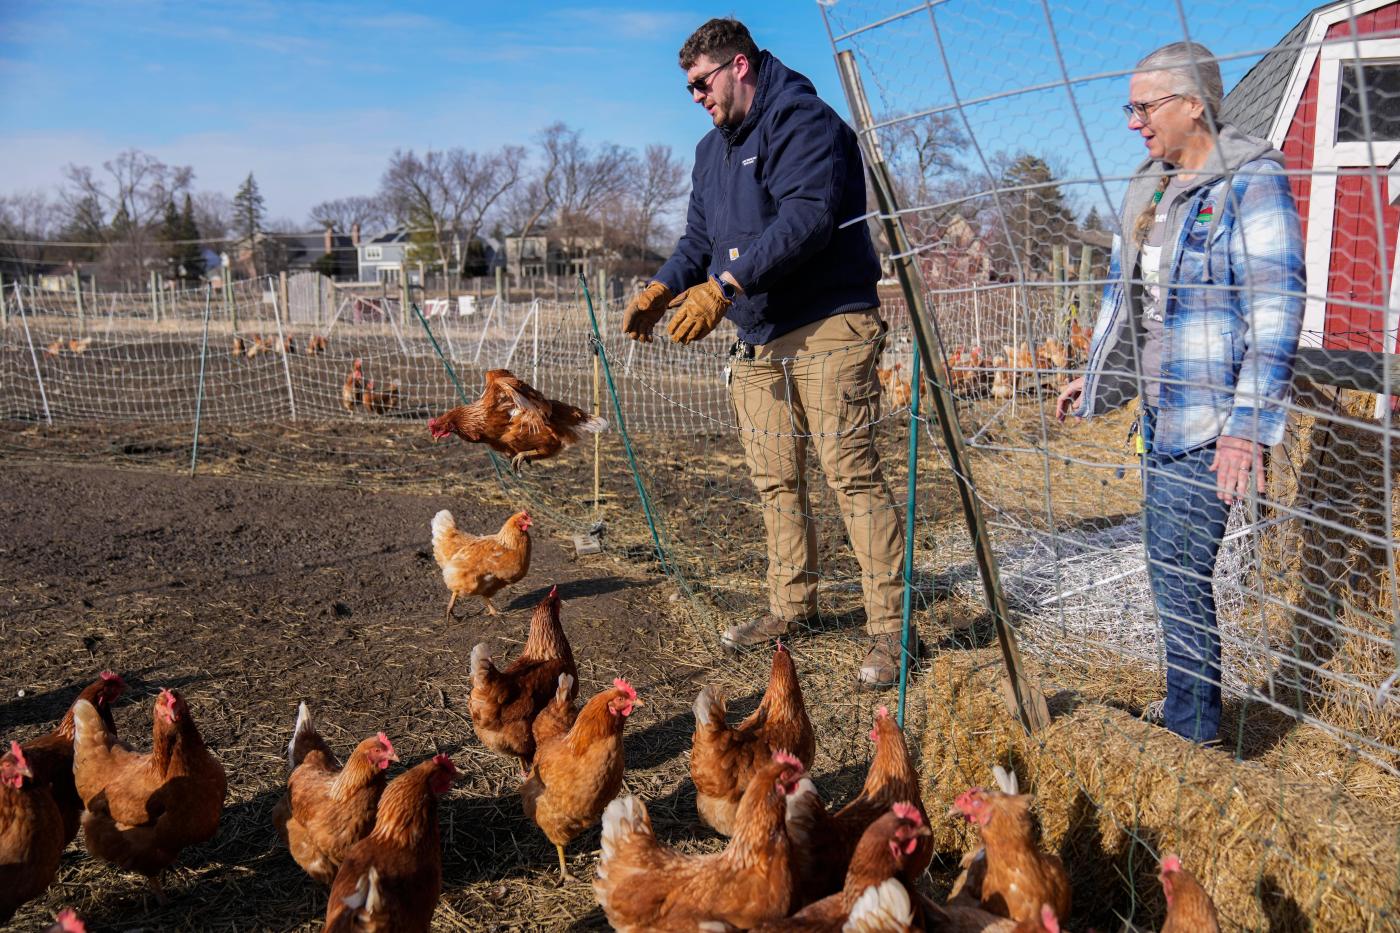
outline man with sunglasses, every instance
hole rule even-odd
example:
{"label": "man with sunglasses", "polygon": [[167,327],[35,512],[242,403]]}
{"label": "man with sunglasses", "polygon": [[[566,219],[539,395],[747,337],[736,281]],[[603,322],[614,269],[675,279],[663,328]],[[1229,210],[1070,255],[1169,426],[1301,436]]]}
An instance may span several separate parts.
{"label": "man with sunglasses", "polygon": [[756,46],[746,27],[735,19],[711,19],[687,40],[678,54],[692,101],[704,107],[714,127],[697,145],[685,231],[674,253],[625,311],[622,329],[634,339],[650,342],[654,327],[673,310],[667,332],[674,342],[689,344],[704,338],[727,316],[738,331],[727,361],[731,394],[750,472],[762,502],[768,560],[769,613],[729,628],[721,640],[730,649],[755,648],[815,623],[817,616],[817,536],[808,501],[806,466],[809,447],[814,447],[860,565],[868,633],[874,638],[858,676],[863,686],[885,687],[897,680],[900,655],[903,535],[872,439],[880,392],[875,369],[885,333],[876,288],[881,271],[863,216],[867,209],[862,159],[854,132],[818,97],[812,82]]}

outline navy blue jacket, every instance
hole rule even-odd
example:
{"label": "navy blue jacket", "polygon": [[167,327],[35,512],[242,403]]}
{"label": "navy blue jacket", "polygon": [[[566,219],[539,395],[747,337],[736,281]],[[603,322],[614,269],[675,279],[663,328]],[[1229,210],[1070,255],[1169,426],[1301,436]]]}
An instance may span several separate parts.
{"label": "navy blue jacket", "polygon": [[727,269],[745,291],[727,312],[745,342],[763,344],[803,325],[843,312],[879,307],[876,289],[880,266],[864,220],[838,230],[839,224],[867,212],[862,158],[855,133],[816,93],[811,82],[766,51],[760,54],[756,93],[748,114],[737,128],[717,127],[700,140],[696,150],[686,228],[675,251],[655,277],[677,293]]}

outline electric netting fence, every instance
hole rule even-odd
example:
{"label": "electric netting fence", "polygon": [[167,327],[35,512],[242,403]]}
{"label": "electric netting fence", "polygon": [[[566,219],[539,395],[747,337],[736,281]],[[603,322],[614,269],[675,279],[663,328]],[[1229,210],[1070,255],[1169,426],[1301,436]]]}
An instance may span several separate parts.
{"label": "electric netting fence", "polygon": [[[1348,2],[1279,16],[1273,4],[1241,7],[843,2],[820,7],[872,177],[870,227],[892,272],[881,288],[884,336],[845,335],[860,357],[817,352],[735,362],[730,324],[692,347],[627,341],[618,331],[619,307],[598,304],[596,337],[585,300],[426,304],[422,320],[393,293],[335,286],[315,276],[242,282],[220,291],[73,294],[12,285],[4,290],[0,391],[5,457],[48,457],[86,433],[109,441],[94,458],[124,464],[187,465],[199,412],[198,470],[401,488],[450,488],[527,503],[571,532],[601,531],[609,548],[652,566],[659,548],[704,646],[732,622],[813,602],[820,615],[796,650],[826,714],[864,718],[853,684],[868,621],[901,621],[904,559],[879,559],[882,534],[910,545],[908,617],[928,647],[907,705],[921,747],[930,813],[1007,763],[1035,793],[1046,845],[1064,857],[1076,887],[1071,928],[1160,924],[1157,858],[1176,850],[1212,892],[1230,928],[1394,928],[1400,866],[1400,753],[1393,412],[1400,176],[1400,2]],[[1102,305],[1121,282],[1140,289],[1142,269],[1110,269],[1110,253],[1137,232],[1119,212],[1144,153],[1121,113],[1138,60],[1158,46],[1183,38],[1206,41],[1226,76],[1223,122],[1283,151],[1282,171],[1302,222],[1306,286],[1280,289],[1259,271],[1275,258],[1265,234],[1219,228],[1239,203],[1194,201],[1184,248],[1207,254],[1226,233],[1240,236],[1203,276],[1160,284],[1180,307],[1223,307],[1173,338],[1234,366],[1147,367],[1134,322],[1124,351],[1090,363]],[[1159,412],[1186,397],[1247,411],[1237,425],[1262,437],[1267,403],[1236,378],[1267,313],[1296,308],[1302,333],[1280,444],[1268,444],[1258,490],[1228,509],[1216,505],[1213,472],[1180,478],[1144,444],[1137,394],[1153,382]],[[488,368],[507,367],[538,389],[623,424],[517,477],[472,448],[434,446],[423,421],[457,402],[448,362],[472,397]],[[1206,678],[1223,693],[1218,750],[1202,749],[1159,728],[1169,672]],[[1144,479],[1186,535],[1208,528],[1220,551],[1202,572],[1148,545]],[[836,409],[810,412],[783,394],[757,418],[744,410],[746,364],[780,370],[779,386],[845,384]],[[1134,387],[1096,418],[1058,422],[1056,395],[1087,370]],[[851,443],[871,436],[881,460],[858,498],[829,484]],[[1200,614],[1158,598],[1168,583],[1213,596],[1221,654],[1217,671]],[[966,848],[965,829],[934,822],[941,852]],[[837,769],[863,760],[864,748],[848,742],[820,763]],[[812,536],[812,551],[773,543],[794,528]],[[1219,173],[1249,187],[1237,164]],[[206,301],[211,319],[201,367]]]}

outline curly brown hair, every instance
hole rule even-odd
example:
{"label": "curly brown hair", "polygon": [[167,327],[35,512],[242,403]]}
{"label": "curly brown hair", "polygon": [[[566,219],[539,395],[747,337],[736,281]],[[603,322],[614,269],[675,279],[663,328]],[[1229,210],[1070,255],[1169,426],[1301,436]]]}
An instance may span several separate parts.
{"label": "curly brown hair", "polygon": [[759,50],[748,29],[742,22],[733,18],[713,18],[694,31],[679,50],[679,67],[689,70],[701,56],[707,56],[718,63],[739,54],[744,54],[754,68],[758,65]]}

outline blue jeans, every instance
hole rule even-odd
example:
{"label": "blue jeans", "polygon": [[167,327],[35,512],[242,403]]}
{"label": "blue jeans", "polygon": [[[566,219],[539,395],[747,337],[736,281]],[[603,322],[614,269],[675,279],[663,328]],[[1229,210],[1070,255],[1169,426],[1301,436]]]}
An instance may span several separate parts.
{"label": "blue jeans", "polygon": [[[1229,506],[1216,497],[1216,475],[1208,468],[1215,454],[1215,442],[1178,455],[1160,455],[1149,449],[1145,457],[1145,503],[1144,518],[1149,579],[1164,637],[1167,671],[1165,724],[1170,731],[1194,742],[1216,740],[1221,713],[1221,645],[1212,586],[1214,567],[1228,518]],[[1149,438],[1153,412],[1148,408],[1144,418],[1144,434]]]}

